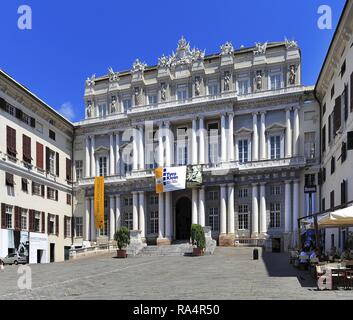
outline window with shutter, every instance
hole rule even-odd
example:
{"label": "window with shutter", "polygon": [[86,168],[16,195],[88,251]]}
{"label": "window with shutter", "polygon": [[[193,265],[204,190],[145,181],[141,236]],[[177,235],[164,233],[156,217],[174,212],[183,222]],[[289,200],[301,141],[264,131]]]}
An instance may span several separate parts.
{"label": "window with shutter", "polygon": [[21,229],[20,223],[21,219],[21,208],[20,208],[16,206],[15,207],[15,223],[14,228],[16,231],[20,231]]}
{"label": "window with shutter", "polygon": [[353,150],[353,131],[349,131],[351,132],[347,132],[347,150]]}
{"label": "window with shutter", "polygon": [[6,110],[6,101],[2,98],[0,96],[0,109],[7,111]]}
{"label": "window with shutter", "polygon": [[35,220],[34,222],[35,217],[34,214],[35,216],[34,210],[29,210],[29,232],[34,232],[35,227],[34,229]]}
{"label": "window with shutter", "polygon": [[333,209],[335,205],[335,196],[334,191],[335,190],[331,191],[330,196],[330,208]]}
{"label": "window with shutter", "polygon": [[347,144],[344,142],[342,142],[341,151],[341,163],[344,163],[346,161],[347,157]]}
{"label": "window with shutter", "polygon": [[30,120],[30,126],[33,128],[35,128],[36,124],[35,118],[31,117]]}
{"label": "window with shutter", "polygon": [[347,200],[345,199],[347,199],[346,194],[346,180],[343,180],[342,184],[341,182],[341,205],[342,205],[346,204]]}
{"label": "window with shutter", "polygon": [[58,190],[55,190],[55,200],[58,201]]}
{"label": "window with shutter", "polygon": [[59,217],[60,216],[56,215],[56,235],[59,236]]}
{"label": "window with shutter", "polygon": [[59,153],[56,153],[56,176],[59,176]]}
{"label": "window with shutter", "polygon": [[44,153],[44,148],[42,144],[38,142],[36,144],[36,165],[39,169],[44,170],[44,163],[43,159]]}
{"label": "window with shutter", "polygon": [[348,118],[348,84],[345,84],[344,95],[343,97],[344,101],[344,114],[345,122]]}
{"label": "window with shutter", "polygon": [[51,151],[47,146],[46,149],[46,172],[49,173],[50,173],[50,155]]}
{"label": "window with shutter", "polygon": [[2,203],[1,204],[1,227],[2,229],[6,229],[6,204]]}
{"label": "window with shutter", "polygon": [[67,216],[64,216],[64,236],[66,239],[67,235]]}
{"label": "window with shutter", "polygon": [[31,151],[31,138],[25,135],[23,135],[23,161],[30,164],[32,160]]}
{"label": "window with shutter", "polygon": [[28,192],[28,180],[24,178],[22,178],[22,191],[24,192]]}
{"label": "window with shutter", "polygon": [[43,185],[41,185],[41,196],[44,197],[45,197],[45,186]]}
{"label": "window with shutter", "polygon": [[51,222],[51,214],[48,213],[47,218],[47,233],[50,234],[52,233]]}
{"label": "window with shutter", "polygon": [[14,187],[14,178],[13,174],[7,173],[6,172],[5,178],[5,182],[6,186],[13,187]]}
{"label": "window with shutter", "polygon": [[71,160],[67,158],[66,161],[66,177],[67,181],[72,181],[72,173],[71,175],[72,169],[72,162]]}
{"label": "window with shutter", "polygon": [[325,125],[322,130],[322,152],[324,153],[326,150],[326,125]]}
{"label": "window with shutter", "polygon": [[17,153],[16,148],[16,130],[8,126],[7,127],[7,151],[8,155],[12,156],[12,157],[16,158]]}
{"label": "window with shutter", "polygon": [[45,212],[42,212],[42,217],[41,221],[42,219],[41,223],[42,221],[42,226],[41,233],[45,233]]}
{"label": "window with shutter", "polygon": [[334,115],[334,133],[333,131],[334,137],[339,129],[340,129],[341,125],[341,96],[340,96],[335,99]]}
{"label": "window with shutter", "polygon": [[336,162],[335,157],[332,157],[331,160],[331,173],[332,175],[335,171],[335,160]]}

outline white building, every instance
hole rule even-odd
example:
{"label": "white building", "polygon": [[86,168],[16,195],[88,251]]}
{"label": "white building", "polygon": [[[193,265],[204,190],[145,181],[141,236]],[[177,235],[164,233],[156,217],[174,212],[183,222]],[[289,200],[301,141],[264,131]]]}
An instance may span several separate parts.
{"label": "white building", "polygon": [[[334,210],[352,204],[353,198],[353,159],[352,155],[353,145],[353,5],[352,1],[347,1],[321,71],[315,91],[321,106],[321,145],[322,155],[321,159],[322,169],[321,204],[321,210]],[[340,229],[325,229],[325,247],[328,251],[333,246],[341,250],[344,249],[348,235],[348,228],[342,228]]]}
{"label": "white building", "polygon": [[73,125],[27,89],[4,72],[0,70],[0,201],[1,205],[0,224],[0,258],[17,251],[29,253],[29,263],[61,261],[68,258],[68,251],[72,243],[71,234],[72,201],[71,164],[73,136]]}
{"label": "white building", "polygon": [[[75,124],[74,157],[75,200],[74,205],[75,233],[74,243],[79,245],[85,240],[112,239],[116,229],[125,224],[132,230],[139,230],[148,243],[164,244],[189,239],[191,223],[212,227],[212,235],[222,245],[233,245],[235,239],[267,239],[267,245],[276,250],[286,250],[296,242],[297,218],[319,210],[318,175],[320,167],[320,111],[312,89],[301,85],[301,53],[295,41],[258,44],[252,48],[234,50],[231,43],[224,43],[219,54],[205,56],[204,52],[197,49],[190,50],[189,44],[182,37],[173,56],[161,57],[157,66],[150,67],[136,60],[131,71],[115,72],[110,68],[108,76],[87,78],[85,93],[86,119]],[[180,165],[199,165],[202,173],[202,184],[193,188],[159,195],[155,193],[153,169],[159,166],[176,166]],[[106,223],[104,230],[95,231],[93,208],[93,185],[95,175],[105,175]]]}

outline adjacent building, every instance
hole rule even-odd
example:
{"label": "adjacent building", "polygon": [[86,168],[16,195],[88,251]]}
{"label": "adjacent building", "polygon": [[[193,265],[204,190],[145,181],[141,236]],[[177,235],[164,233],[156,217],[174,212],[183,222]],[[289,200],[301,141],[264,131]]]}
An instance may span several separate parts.
{"label": "adjacent building", "polygon": [[1,205],[0,224],[0,258],[17,251],[29,256],[29,263],[42,263],[62,261],[68,258],[69,250],[72,243],[71,233],[72,213],[72,168],[71,161],[74,129],[73,125],[27,89],[4,72],[0,70],[0,201]]}
{"label": "adjacent building", "polygon": [[[156,66],[149,67],[137,59],[130,71],[115,72],[110,68],[107,76],[87,78],[85,92],[86,118],[75,125],[74,156],[74,212],[75,226],[74,243],[79,246],[85,241],[112,240],[116,229],[123,225],[132,230],[140,230],[142,238],[149,243],[165,244],[189,239],[191,223],[197,223],[211,227],[213,236],[220,245],[233,245],[235,241],[265,241],[267,246],[275,251],[286,250],[297,243],[298,218],[319,210],[320,199],[317,185],[320,168],[320,110],[312,88],[301,85],[301,52],[296,42],[287,40],[277,43],[257,43],[255,47],[235,50],[230,42],[223,44],[219,53],[207,56],[202,50],[192,49],[185,39],[181,37],[174,55],[161,57]],[[186,165],[202,178],[185,190],[156,195],[154,169],[161,166],[181,166]],[[93,200],[94,176],[105,175],[105,228],[97,232],[94,223]]]}
{"label": "adjacent building", "polygon": [[[352,204],[353,200],[353,106],[353,5],[352,1],[347,1],[339,23],[329,49],[316,86],[315,92],[321,106],[321,148],[322,156],[321,160],[322,172],[321,201],[321,211],[331,210],[332,211]],[[346,246],[349,233],[352,229],[345,228],[335,229],[326,229],[324,236],[326,249],[333,247],[343,250]]]}

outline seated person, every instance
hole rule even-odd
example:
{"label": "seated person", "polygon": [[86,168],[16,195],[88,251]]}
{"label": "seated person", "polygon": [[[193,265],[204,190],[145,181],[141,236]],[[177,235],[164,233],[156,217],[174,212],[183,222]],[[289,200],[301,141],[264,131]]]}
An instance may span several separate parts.
{"label": "seated person", "polygon": [[302,263],[308,263],[308,254],[304,249],[300,252],[299,257],[299,262]]}
{"label": "seated person", "polygon": [[344,260],[351,260],[352,258],[351,253],[349,249],[345,249],[342,253],[341,255],[341,259]]}
{"label": "seated person", "polygon": [[314,260],[319,259],[319,251],[316,249],[312,251],[309,258],[310,260]]}

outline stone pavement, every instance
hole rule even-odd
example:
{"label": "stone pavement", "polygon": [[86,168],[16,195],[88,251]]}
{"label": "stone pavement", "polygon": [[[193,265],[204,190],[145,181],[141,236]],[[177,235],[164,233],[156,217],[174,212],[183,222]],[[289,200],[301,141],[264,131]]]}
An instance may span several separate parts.
{"label": "stone pavement", "polygon": [[288,263],[288,255],[267,253],[263,254],[258,261],[252,261],[252,248],[221,248],[217,247],[214,256],[194,257],[173,256],[169,257],[136,257],[120,260],[108,255],[60,263],[41,265],[32,265],[32,291],[20,291],[17,286],[18,275],[16,266],[6,266],[4,271],[0,271],[0,299],[142,299],[203,299],[207,300],[226,299],[288,299],[292,300],[305,299],[353,299],[353,291],[328,291],[320,292],[316,291],[315,285],[308,272],[298,270]]}

